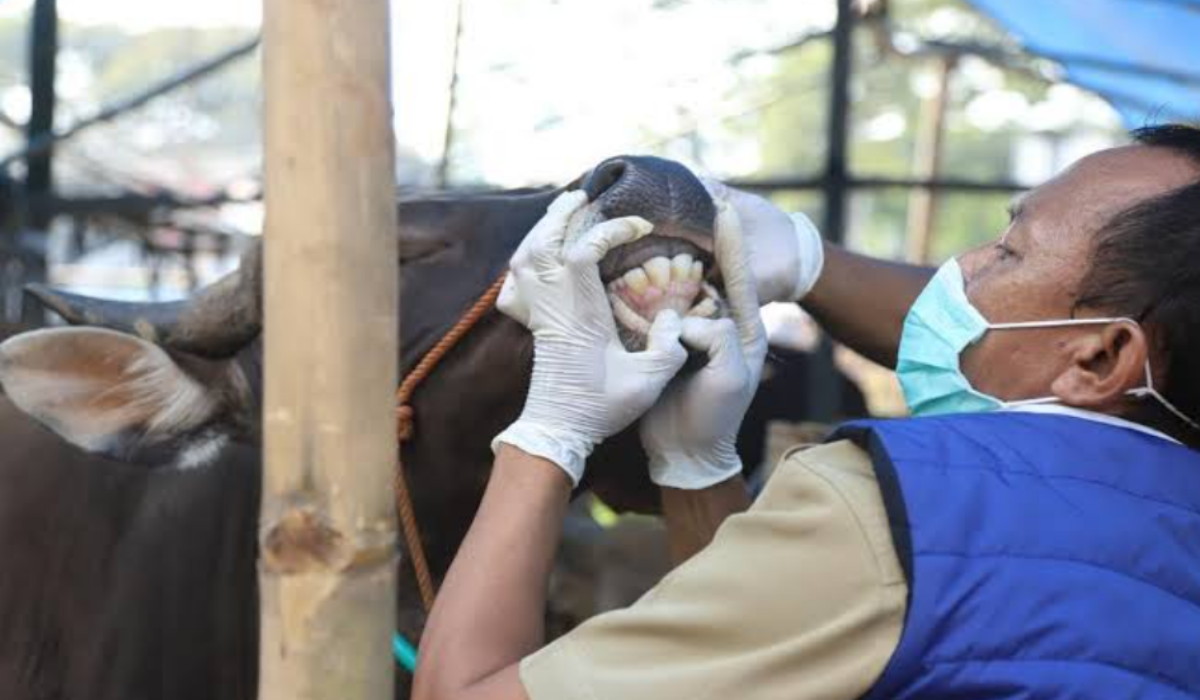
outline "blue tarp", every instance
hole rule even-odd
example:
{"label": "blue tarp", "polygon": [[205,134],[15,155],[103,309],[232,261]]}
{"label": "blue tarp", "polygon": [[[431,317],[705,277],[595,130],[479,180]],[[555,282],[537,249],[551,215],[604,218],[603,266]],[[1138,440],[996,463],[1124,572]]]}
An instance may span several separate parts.
{"label": "blue tarp", "polygon": [[1200,121],[1200,0],[969,0],[1021,43],[1026,51],[1057,62],[1064,68],[1066,81],[1096,93],[1110,101],[1130,127],[1169,121]]}

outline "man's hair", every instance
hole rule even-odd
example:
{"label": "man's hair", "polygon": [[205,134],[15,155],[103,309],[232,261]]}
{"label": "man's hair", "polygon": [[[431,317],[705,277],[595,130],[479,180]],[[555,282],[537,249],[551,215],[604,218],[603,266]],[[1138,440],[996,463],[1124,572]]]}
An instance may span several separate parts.
{"label": "man's hair", "polygon": [[[1182,412],[1200,423],[1200,173],[1195,182],[1142,201],[1115,215],[1096,235],[1090,268],[1083,277],[1076,307],[1090,307],[1137,319],[1147,332],[1159,391]],[[1140,128],[1131,133],[1136,144],[1170,149],[1190,158],[1200,167],[1200,128],[1174,124]],[[1186,437],[1189,444],[1200,445],[1200,431],[1191,430],[1153,401],[1142,401],[1131,418],[1160,427],[1173,427],[1168,431]]]}

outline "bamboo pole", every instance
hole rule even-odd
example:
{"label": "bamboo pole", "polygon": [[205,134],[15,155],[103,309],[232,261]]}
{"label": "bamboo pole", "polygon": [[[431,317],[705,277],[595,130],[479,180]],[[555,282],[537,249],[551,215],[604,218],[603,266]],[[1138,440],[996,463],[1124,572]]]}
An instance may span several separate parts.
{"label": "bamboo pole", "polygon": [[265,248],[266,358],[264,417],[265,467],[261,518],[259,579],[261,592],[260,697],[264,700],[382,700],[394,694],[390,641],[395,619],[396,526],[389,486],[395,451],[393,392],[397,382],[398,299],[394,153],[389,94],[388,0],[264,0],[264,31],[266,244]]}

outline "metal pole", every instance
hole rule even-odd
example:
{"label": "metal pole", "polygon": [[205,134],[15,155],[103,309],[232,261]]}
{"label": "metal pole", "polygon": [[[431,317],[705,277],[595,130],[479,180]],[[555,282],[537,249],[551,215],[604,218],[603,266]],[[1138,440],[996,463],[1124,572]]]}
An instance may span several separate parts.
{"label": "metal pole", "polygon": [[[822,233],[831,242],[839,245],[844,241],[848,198],[848,165],[847,161],[850,109],[849,88],[852,75],[853,30],[854,18],[853,0],[836,0],[838,13],[833,35],[833,52],[828,123],[827,153],[824,186],[824,218]],[[834,366],[832,341],[827,335],[823,335],[809,371],[810,415],[813,421],[830,422],[836,417],[842,403],[842,388]]]}
{"label": "metal pole", "polygon": [[265,465],[259,527],[261,620],[259,697],[265,700],[381,700],[393,698],[394,678],[391,644],[396,618],[397,527],[390,484],[397,450],[393,398],[398,379],[398,284],[394,140],[391,114],[388,0],[265,0],[263,70],[265,91],[265,392],[263,413]]}
{"label": "metal pole", "polygon": [[[58,24],[56,0],[37,0],[34,6],[30,25],[29,80],[31,110],[26,129],[27,143],[33,144],[53,132],[56,95],[55,81],[58,46]],[[51,213],[26,209],[31,198],[46,196],[53,191],[52,151],[48,148],[38,152],[30,151],[25,159],[26,172],[21,205],[26,223],[18,229],[15,244],[21,270],[22,284],[43,282],[47,280],[46,245],[46,231],[53,218]],[[46,317],[41,305],[27,298],[22,301],[21,321],[33,325],[41,325]]]}
{"label": "metal pole", "polygon": [[[847,190],[864,189],[903,189],[918,188],[975,193],[994,193],[1019,192],[1030,189],[1033,185],[1001,180],[991,181],[979,181],[961,178],[947,177],[930,179],[926,178],[858,177],[850,177],[844,182]],[[751,191],[764,192],[804,190],[825,190],[827,182],[824,176],[813,178],[768,178],[748,180],[729,180],[727,185]]]}
{"label": "metal pole", "polygon": [[[34,6],[31,27],[29,64],[31,108],[27,129],[28,144],[33,144],[53,131],[56,96],[55,89],[56,60],[58,47],[58,28],[56,0],[38,0]],[[51,192],[52,186],[51,148],[47,147],[38,151],[28,150],[26,154],[26,192],[33,196]],[[43,230],[50,219],[44,213],[30,219],[31,227]]]}

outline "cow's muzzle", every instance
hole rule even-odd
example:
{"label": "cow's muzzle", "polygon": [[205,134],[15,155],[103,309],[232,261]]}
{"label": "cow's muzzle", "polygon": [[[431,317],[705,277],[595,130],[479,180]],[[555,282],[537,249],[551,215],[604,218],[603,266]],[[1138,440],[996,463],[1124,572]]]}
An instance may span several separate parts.
{"label": "cow's muzzle", "polygon": [[650,324],[659,311],[670,308],[681,316],[717,317],[724,314],[720,291],[720,274],[712,253],[716,209],[711,198],[699,179],[679,163],[654,157],[620,156],[602,162],[578,183],[592,202],[573,218],[568,236],[575,236],[600,221],[636,214],[655,225],[651,235],[613,250],[601,261],[600,272],[620,327],[622,343],[631,350],[643,349]]}

